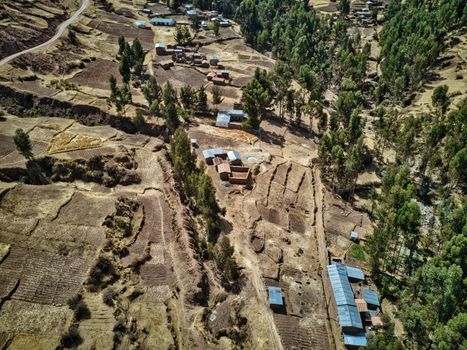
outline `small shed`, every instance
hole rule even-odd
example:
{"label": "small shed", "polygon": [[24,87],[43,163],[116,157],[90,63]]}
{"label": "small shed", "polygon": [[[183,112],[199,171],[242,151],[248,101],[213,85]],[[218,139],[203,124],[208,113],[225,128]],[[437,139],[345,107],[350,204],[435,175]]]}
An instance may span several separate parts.
{"label": "small shed", "polygon": [[216,77],[216,73],[215,72],[211,72],[207,74],[207,79],[208,81],[212,81],[212,79]]}
{"label": "small shed", "polygon": [[185,12],[188,13],[186,12],[190,11],[194,9],[194,6],[191,4],[187,4],[185,5],[184,6]]}
{"label": "small shed", "polygon": [[202,59],[201,66],[203,68],[209,68],[209,63],[208,61],[204,59],[203,61]]}
{"label": "small shed", "polygon": [[219,21],[219,26],[222,27],[229,27],[231,25],[229,21],[225,19],[223,19]]}
{"label": "small shed", "polygon": [[360,282],[364,280],[364,274],[362,270],[358,268],[349,266],[346,266],[347,274],[350,282]]}
{"label": "small shed", "polygon": [[213,55],[209,57],[209,61],[210,65],[215,66],[217,66],[219,62],[219,57],[217,55]]}
{"label": "small shed", "polygon": [[161,18],[155,17],[150,20],[151,24],[155,26],[174,26],[176,25],[176,21],[174,19],[168,18]]}
{"label": "small shed", "polygon": [[217,166],[217,170],[219,174],[221,180],[226,181],[228,181],[231,174],[231,172],[230,165],[227,163],[222,163]]}
{"label": "small shed", "polygon": [[157,55],[162,55],[166,53],[166,48],[165,44],[161,43],[156,43],[155,46],[155,50]]}
{"label": "small shed", "polygon": [[223,78],[225,79],[229,79],[230,75],[230,71],[226,70],[222,70],[218,75]]}
{"label": "small shed", "polygon": [[239,152],[234,150],[235,151],[228,151],[227,154],[229,161],[230,164],[235,165],[240,165],[242,164],[241,157]]}
{"label": "small shed", "polygon": [[357,349],[360,347],[366,347],[367,345],[366,333],[363,332],[354,334],[345,333],[344,331],[344,345],[348,348],[353,349]]}
{"label": "small shed", "polygon": [[355,299],[355,303],[359,312],[361,313],[365,313],[368,312],[368,306],[365,300],[363,299]]}
{"label": "small shed", "polygon": [[152,10],[149,8],[144,8],[143,11],[143,13],[148,14],[152,14]]}
{"label": "small shed", "polygon": [[212,149],[208,149],[204,150],[203,151],[202,153],[205,160],[208,165],[212,165],[213,163],[213,159],[218,156],[223,157],[225,157],[225,153],[223,149],[221,148],[216,148]]}
{"label": "small shed", "polygon": [[142,21],[143,20],[139,21],[135,21],[134,23],[136,27],[142,29],[146,29],[147,25],[146,27],[146,21]]}
{"label": "small shed", "polygon": [[229,128],[230,120],[230,115],[227,114],[222,112],[218,112],[216,122],[216,126],[218,127]]}
{"label": "small shed", "polygon": [[221,86],[225,85],[225,80],[222,78],[215,76],[217,77],[212,78],[212,83],[213,81],[214,85],[223,85]]}
{"label": "small shed", "polygon": [[235,109],[231,110],[224,111],[231,116],[232,121],[235,121],[242,122],[247,119],[248,119],[248,115],[242,110],[238,110]]}
{"label": "small shed", "polygon": [[359,235],[357,231],[352,231],[350,237],[351,240],[354,241],[358,241],[359,239]]}
{"label": "small shed", "polygon": [[375,308],[380,306],[379,298],[378,297],[377,292],[370,288],[362,288],[362,294],[363,298],[367,303],[369,306],[369,308]]}
{"label": "small shed", "polygon": [[187,10],[186,13],[188,17],[196,17],[197,15],[197,11],[193,9],[189,10]]}
{"label": "small shed", "polygon": [[195,148],[198,148],[199,147],[198,140],[193,138],[191,139],[190,140],[191,146]]}
{"label": "small shed", "polygon": [[271,309],[276,312],[283,312],[283,311],[285,307],[283,293],[281,288],[279,287],[269,286],[267,287],[268,293],[268,299]]}

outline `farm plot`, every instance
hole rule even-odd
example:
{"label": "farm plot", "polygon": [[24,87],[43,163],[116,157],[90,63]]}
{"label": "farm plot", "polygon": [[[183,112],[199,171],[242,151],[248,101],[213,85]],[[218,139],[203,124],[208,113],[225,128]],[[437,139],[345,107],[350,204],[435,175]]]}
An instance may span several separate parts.
{"label": "farm plot", "polygon": [[117,43],[119,35],[123,35],[127,40],[131,41],[137,38],[139,39],[143,47],[143,49],[148,50],[153,48],[154,39],[153,38],[153,32],[149,29],[141,29],[137,28],[132,25],[123,24],[119,23],[115,23],[103,21],[94,20],[90,22],[89,26],[100,31],[105,33],[109,35],[107,41],[111,43]]}
{"label": "farm plot", "polygon": [[192,68],[184,67],[177,65],[172,69],[166,70],[159,68],[155,69],[155,75],[159,84],[163,84],[168,81],[176,88],[179,89],[184,86],[188,85],[194,88],[198,88],[205,83],[205,75]]}
{"label": "farm plot", "polygon": [[105,90],[109,90],[109,76],[112,75],[117,79],[117,83],[121,85],[122,81],[121,76],[119,72],[119,63],[109,60],[99,58],[94,61],[86,65],[85,69],[77,74],[72,78],[69,81],[75,84],[83,86],[87,86],[93,88]]}

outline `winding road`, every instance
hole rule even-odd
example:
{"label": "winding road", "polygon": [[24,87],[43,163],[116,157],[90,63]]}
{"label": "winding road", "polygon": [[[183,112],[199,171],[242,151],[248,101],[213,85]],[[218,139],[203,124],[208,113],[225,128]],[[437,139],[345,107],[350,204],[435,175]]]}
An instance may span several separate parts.
{"label": "winding road", "polygon": [[33,52],[37,50],[42,49],[47,47],[62,36],[66,28],[79,17],[88,6],[89,4],[89,0],[83,0],[81,7],[68,19],[61,24],[58,29],[54,36],[47,41],[34,47],[27,49],[9,56],[5,58],[0,61],[0,66],[4,65],[8,63],[12,60],[22,55]]}

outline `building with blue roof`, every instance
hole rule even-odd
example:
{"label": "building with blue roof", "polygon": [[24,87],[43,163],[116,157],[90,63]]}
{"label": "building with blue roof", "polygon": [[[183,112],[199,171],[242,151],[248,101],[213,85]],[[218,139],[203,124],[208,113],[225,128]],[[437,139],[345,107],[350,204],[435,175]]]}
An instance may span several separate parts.
{"label": "building with blue roof", "polygon": [[367,347],[367,343],[366,334],[362,332],[361,333],[353,334],[344,333],[344,345],[349,348],[351,349],[355,349],[361,347]]}
{"label": "building with blue roof", "polygon": [[221,111],[219,111],[217,115],[216,124],[217,127],[229,128],[231,117],[230,115]]}
{"label": "building with blue roof", "polygon": [[174,19],[170,18],[161,18],[155,17],[150,20],[151,24],[155,26],[174,26],[176,25],[176,21]]}
{"label": "building with blue roof", "polygon": [[370,309],[371,308],[375,308],[380,306],[380,304],[379,299],[377,294],[373,289],[369,288],[362,288],[362,296],[363,298],[367,303]]}
{"label": "building with blue roof", "polygon": [[267,287],[268,293],[268,298],[269,304],[271,308],[274,311],[279,313],[283,313],[285,312],[285,308],[284,297],[282,290],[280,287],[269,286]]}
{"label": "building with blue roof", "polygon": [[208,165],[212,165],[213,164],[213,160],[215,157],[219,157],[223,158],[227,155],[226,154],[222,148],[214,148],[212,149],[207,149],[202,151],[203,156],[205,160]]}
{"label": "building with blue roof", "polygon": [[272,305],[283,305],[283,298],[282,289],[278,287],[268,286],[268,292],[269,304]]}
{"label": "building with blue roof", "polygon": [[348,278],[350,281],[351,282],[360,282],[364,280],[364,274],[362,270],[358,268],[349,266],[346,266],[347,274]]}
{"label": "building with blue roof", "polygon": [[328,274],[331,284],[336,303],[336,305],[351,305],[355,306],[354,297],[352,289],[350,284],[348,280],[346,267],[342,264],[336,263],[327,267]]}
{"label": "building with blue roof", "polygon": [[352,331],[359,330],[363,329],[363,325],[360,313],[359,312],[357,306],[349,305],[337,305],[337,311],[339,319],[339,324],[343,330]]}
{"label": "building with blue roof", "polygon": [[344,331],[357,331],[363,329],[363,326],[360,314],[356,305],[353,292],[348,278],[346,265],[338,263],[327,265],[327,270],[337,308],[337,312],[339,317],[339,324]]}
{"label": "building with blue roof", "polygon": [[134,22],[135,26],[139,28],[144,29],[146,28],[146,21],[142,21],[142,20],[140,21],[136,21]]}
{"label": "building with blue roof", "polygon": [[187,16],[192,17],[196,17],[197,15],[197,11],[193,9],[189,10],[186,11]]}

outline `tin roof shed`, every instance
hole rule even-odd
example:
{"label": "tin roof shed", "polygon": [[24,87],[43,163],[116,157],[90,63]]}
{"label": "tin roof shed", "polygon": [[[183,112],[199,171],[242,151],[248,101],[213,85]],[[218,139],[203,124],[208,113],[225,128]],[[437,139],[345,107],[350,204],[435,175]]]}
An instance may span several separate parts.
{"label": "tin roof shed", "polygon": [[363,299],[355,299],[355,303],[360,313],[361,312],[368,312],[368,307],[366,301]]}
{"label": "tin roof shed", "polygon": [[278,287],[268,286],[268,292],[269,304],[272,305],[283,305],[283,296],[281,288]]}
{"label": "tin roof shed", "polygon": [[237,151],[231,151],[227,152],[227,155],[229,159],[229,161],[233,161],[240,160],[241,158],[240,153]]}
{"label": "tin roof shed", "polygon": [[363,333],[352,334],[344,333],[344,343],[346,346],[359,347],[366,347],[367,343],[366,334],[362,332]]}
{"label": "tin roof shed", "polygon": [[356,281],[354,282],[363,281],[364,279],[364,274],[362,270],[358,268],[349,266],[346,266],[347,274],[348,277],[351,282]]}
{"label": "tin roof shed", "polygon": [[362,323],[360,314],[356,306],[352,305],[338,305],[337,310],[339,319],[339,323],[342,328],[364,329]]}
{"label": "tin roof shed", "polygon": [[375,306],[380,306],[380,304],[378,296],[376,292],[370,288],[363,288],[362,290],[362,294],[363,298],[367,303],[367,304]]}
{"label": "tin roof shed", "polygon": [[347,275],[347,270],[344,264],[336,263],[328,266],[327,267],[328,274],[331,284],[336,303],[336,305],[350,305],[355,306],[354,297]]}

